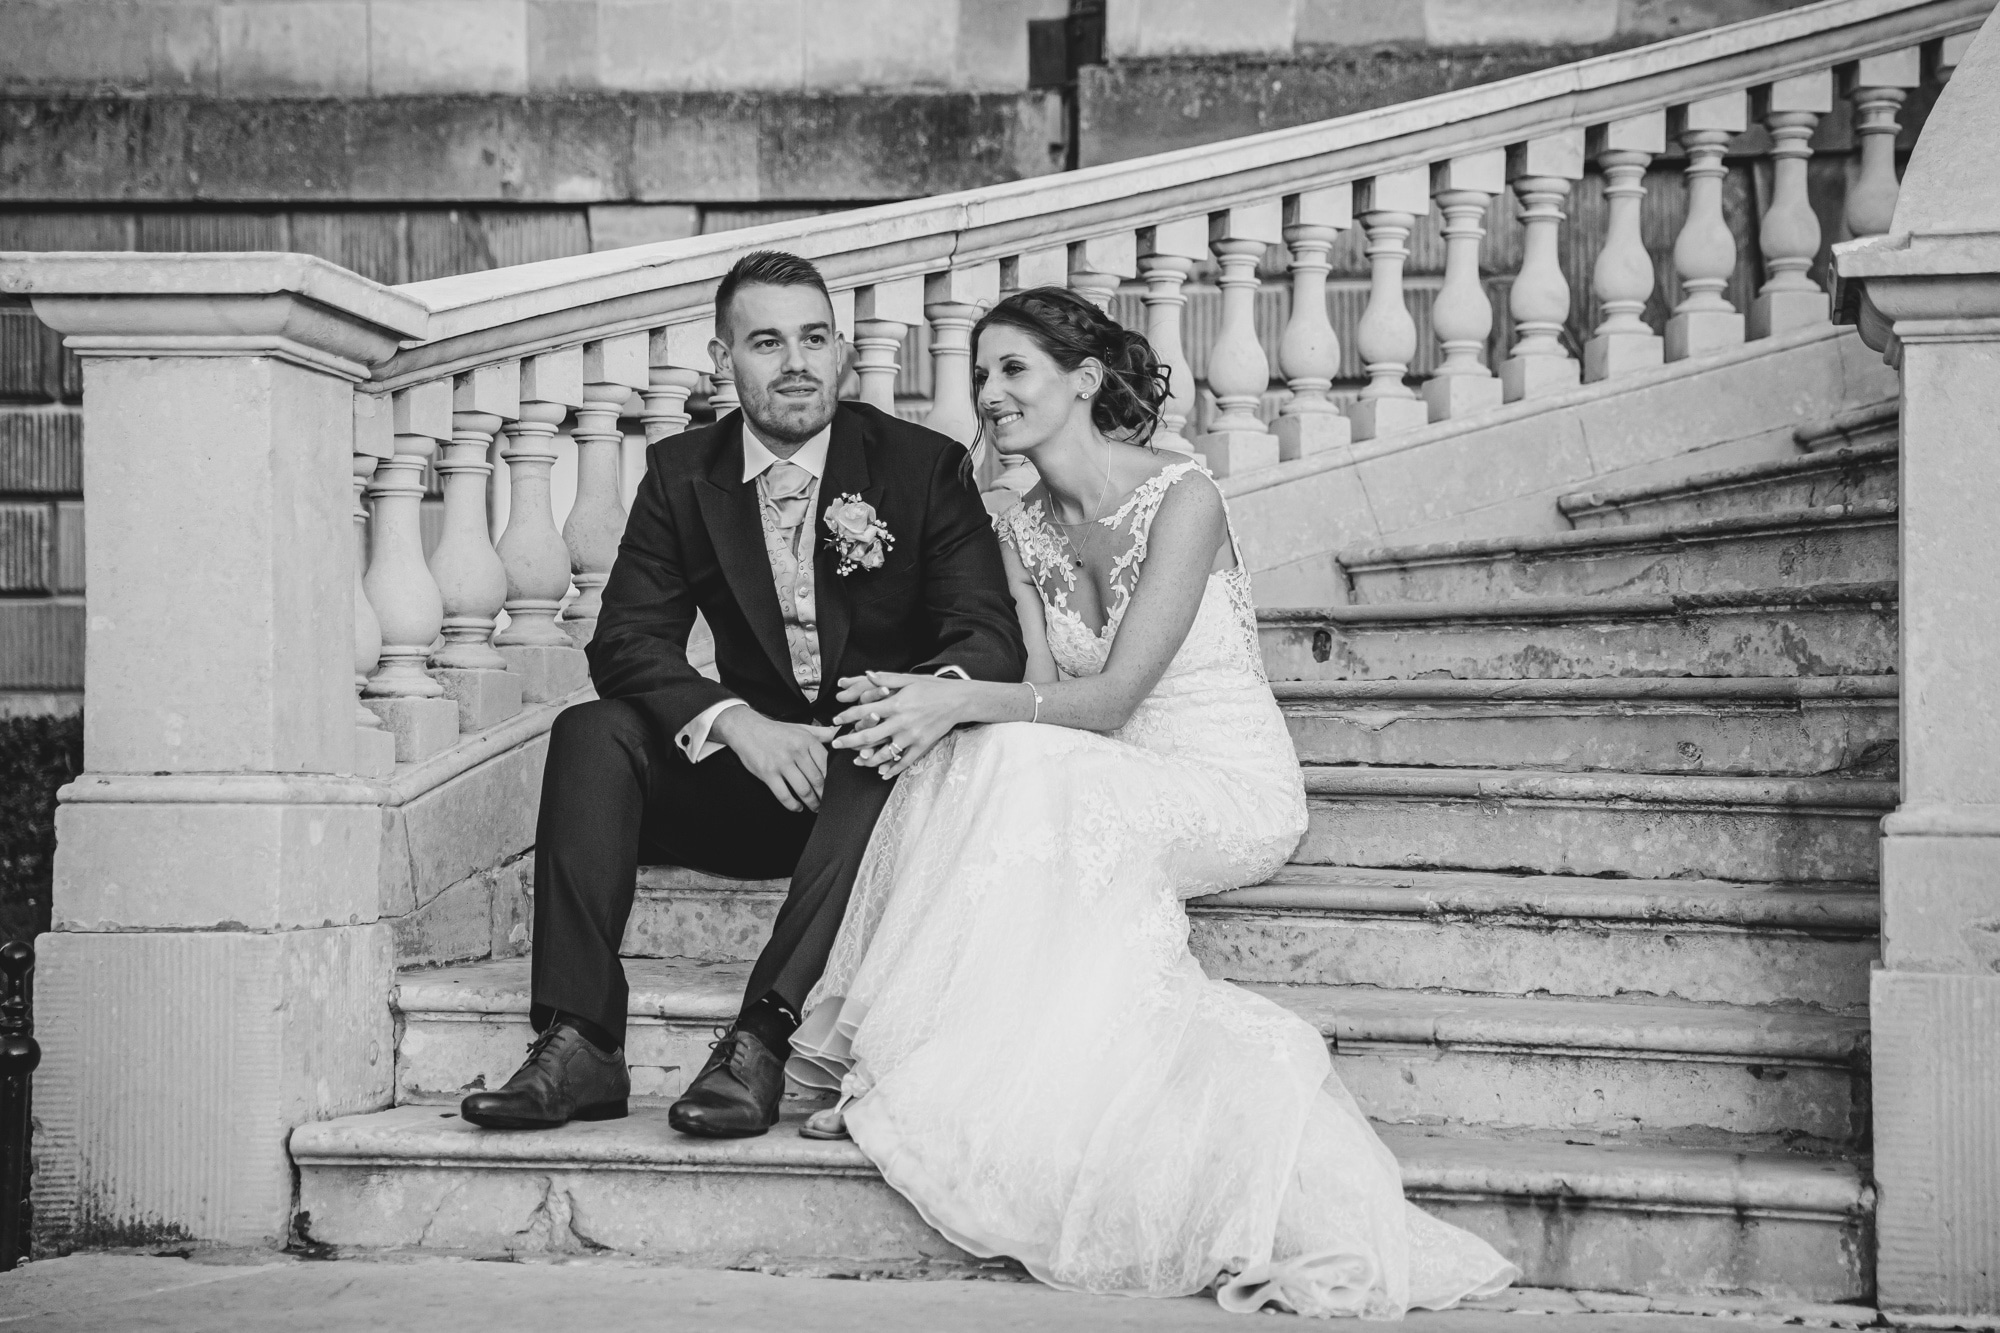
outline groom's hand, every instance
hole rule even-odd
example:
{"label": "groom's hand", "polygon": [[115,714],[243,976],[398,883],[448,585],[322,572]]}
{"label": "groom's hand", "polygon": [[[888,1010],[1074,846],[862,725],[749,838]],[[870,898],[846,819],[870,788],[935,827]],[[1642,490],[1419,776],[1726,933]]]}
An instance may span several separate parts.
{"label": "groom's hand", "polygon": [[819,810],[827,767],[827,744],[835,736],[837,728],[783,722],[765,717],[746,705],[723,710],[715,719],[711,735],[734,752],[747,770],[765,784],[784,807],[791,811]]}

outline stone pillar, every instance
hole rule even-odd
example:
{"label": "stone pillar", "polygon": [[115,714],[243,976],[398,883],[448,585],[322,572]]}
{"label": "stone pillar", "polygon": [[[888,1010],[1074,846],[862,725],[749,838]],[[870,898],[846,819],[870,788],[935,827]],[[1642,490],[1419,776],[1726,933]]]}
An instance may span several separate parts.
{"label": "stone pillar", "polygon": [[1585,143],[1582,129],[1526,142],[1509,150],[1508,177],[1520,203],[1524,227],[1523,262],[1508,295],[1517,341],[1499,370],[1507,402],[1564,391],[1580,383],[1581,368],[1561,340],[1570,309],[1570,287],[1561,265],[1560,233],[1565,203],[1573,183],[1583,178]]}
{"label": "stone pillar", "polygon": [[[379,395],[354,394],[355,415],[352,463],[354,506],[355,561],[353,594],[355,622],[354,644],[355,688],[359,697],[380,660],[383,642],[381,625],[365,586],[368,563],[368,509],[364,498],[367,485],[381,462],[395,453],[388,405]],[[363,776],[384,776],[393,771],[395,760],[395,736],[383,727],[379,716],[357,699],[354,772]]]}
{"label": "stone pillar", "polygon": [[286,1136],[301,1122],[387,1106],[393,1093],[392,932],[377,920],[381,817],[374,784],[356,777],[353,491],[354,385],[406,339],[423,336],[428,315],[416,301],[309,256],[92,254],[0,259],[0,288],[23,295],[84,359],[85,488],[92,514],[84,774],[59,794],[52,931],[38,941],[35,1217],[40,1247],[177,1240],[276,1245],[289,1234],[293,1183]]}
{"label": "stone pillar", "polygon": [[1767,274],[1749,314],[1749,337],[1762,338],[1787,331],[1824,325],[1830,320],[1826,294],[1807,273],[1820,247],[1821,229],[1807,192],[1807,170],[1812,151],[1808,144],[1822,115],[1832,110],[1833,83],[1831,70],[1779,81],[1758,92],[1759,109],[1773,141],[1770,149],[1772,184],[1770,203],[1761,220],[1759,240]]}
{"label": "stone pillar", "polygon": [[1069,247],[1068,285],[1077,294],[1108,313],[1111,302],[1123,280],[1137,276],[1136,234],[1129,230],[1073,243]]}
{"label": "stone pillar", "polygon": [[932,367],[932,407],[923,424],[976,451],[980,448],[981,425],[973,396],[970,333],[979,318],[999,297],[999,264],[995,261],[930,275],[926,278],[924,313],[930,324]]}
{"label": "stone pillar", "polygon": [[1162,421],[1152,440],[1156,448],[1194,454],[1189,423],[1198,403],[1194,375],[1185,348],[1183,320],[1187,299],[1182,287],[1198,261],[1206,255],[1206,219],[1193,217],[1144,229],[1139,235],[1139,270],[1148,287],[1142,299],[1146,310],[1146,335],[1169,374],[1168,394],[1161,405]]}
{"label": "stone pillar", "polygon": [[1967,167],[1989,157],[2000,116],[2000,21],[1990,18],[1940,96],[1910,159],[1887,234],[1836,246],[1834,309],[1900,372],[1900,807],[1882,822],[1882,962],[1870,980],[1877,1303],[1897,1323],[1923,1316],[1938,1326],[1990,1327],[2000,1314],[2000,595],[1991,572],[2000,566],[2000,455],[1991,442],[2000,410],[2000,175]]}
{"label": "stone pillar", "polygon": [[1270,359],[1256,336],[1255,301],[1261,286],[1257,268],[1268,246],[1282,241],[1281,199],[1264,204],[1234,208],[1210,214],[1210,246],[1221,268],[1222,308],[1220,324],[1207,360],[1208,383],[1219,410],[1208,431],[1194,442],[1216,476],[1229,476],[1279,462],[1279,443],[1259,417],[1260,402],[1271,380]]}
{"label": "stone pillar", "polygon": [[425,493],[425,473],[440,432],[450,435],[449,383],[437,382],[400,391],[387,406],[394,440],[393,454],[379,465],[369,495],[374,504],[367,589],[380,617],[383,639],[380,667],[368,682],[365,702],[394,736],[395,758],[402,763],[418,761],[455,743],[460,729],[460,712],[444,685],[426,671],[426,660],[442,623],[442,604],[437,586],[423,559],[419,509]]}
{"label": "stone pillar", "polygon": [[1864,59],[1848,69],[1847,92],[1852,101],[1858,161],[1845,196],[1844,217],[1850,236],[1863,237],[1889,232],[1899,198],[1894,149],[1899,131],[1898,113],[1909,92],[1921,84],[1920,49],[1909,49]]}
{"label": "stone pillar", "polygon": [[1415,324],[1407,308],[1403,285],[1409,238],[1417,216],[1429,214],[1429,170],[1414,168],[1361,181],[1355,186],[1354,210],[1367,236],[1366,252],[1371,264],[1370,298],[1356,329],[1356,348],[1370,381],[1348,409],[1353,439],[1364,440],[1428,424],[1428,408],[1404,382],[1417,348]]}
{"label": "stone pillar", "polygon": [[1492,309],[1478,267],[1489,200],[1506,188],[1505,150],[1496,149],[1440,163],[1432,169],[1432,193],[1442,217],[1447,252],[1445,278],[1433,304],[1432,321],[1445,356],[1423,389],[1431,421],[1446,420],[1497,407],[1502,403],[1502,385],[1483,361],[1492,326]]}
{"label": "stone pillar", "polygon": [[1283,201],[1283,234],[1291,256],[1291,306],[1279,349],[1279,366],[1291,391],[1273,427],[1282,460],[1288,461],[1348,444],[1352,425],[1328,396],[1339,371],[1341,348],[1326,307],[1326,279],[1331,267],[1329,253],[1340,231],[1352,225],[1352,187],[1343,185],[1289,196]]}
{"label": "stone pillar", "polygon": [[562,626],[580,648],[593,638],[603,590],[625,528],[626,510],[620,495],[622,432],[619,423],[622,410],[635,391],[649,388],[648,335],[638,332],[585,344],[583,405],[577,409],[573,435],[578,453],[576,496],[561,533],[568,551],[576,596],[562,614]]}
{"label": "stone pillar", "polygon": [[1673,109],[1673,127],[1688,157],[1684,170],[1688,210],[1672,254],[1683,294],[1665,329],[1665,354],[1669,362],[1741,345],[1745,336],[1744,318],[1723,294],[1736,268],[1737,246],[1721,207],[1722,182],[1727,173],[1724,157],[1729,140],[1746,128],[1746,96],[1734,92]]}
{"label": "stone pillar", "polygon": [[900,368],[900,356],[908,330],[923,320],[924,278],[912,277],[862,287],[855,295],[855,344],[862,401],[893,415],[896,409],[896,383]]}
{"label": "stone pillar", "polygon": [[1657,280],[1652,258],[1646,249],[1641,232],[1641,210],[1645,192],[1644,177],[1651,160],[1665,149],[1666,116],[1663,109],[1594,128],[1587,136],[1587,147],[1604,173],[1607,214],[1605,241],[1593,269],[1593,288],[1602,316],[1584,350],[1584,380],[1593,382],[1635,370],[1663,365],[1664,339],[1654,334],[1642,315]]}
{"label": "stone pillar", "polygon": [[571,409],[583,403],[583,355],[580,347],[524,358],[520,363],[520,407],[517,419],[505,426],[507,441],[502,453],[509,471],[507,524],[496,548],[506,572],[508,625],[492,638],[495,649],[521,679],[524,702],[560,701],[588,681],[588,669],[582,653],[556,620],[570,587],[570,557],[553,517],[549,478],[557,456],[555,436]]}
{"label": "stone pillar", "polygon": [[442,480],[444,517],[442,535],[428,562],[443,601],[442,641],[429,659],[433,674],[459,706],[462,729],[483,729],[520,712],[523,681],[492,646],[491,639],[507,593],[506,572],[490,536],[488,494],[493,468],[487,455],[501,425],[519,414],[519,363],[508,361],[459,373],[452,380],[449,442],[434,465]]}

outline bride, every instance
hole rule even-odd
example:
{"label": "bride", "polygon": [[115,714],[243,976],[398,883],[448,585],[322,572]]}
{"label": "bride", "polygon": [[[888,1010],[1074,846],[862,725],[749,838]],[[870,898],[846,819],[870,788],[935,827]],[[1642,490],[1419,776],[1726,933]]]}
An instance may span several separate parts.
{"label": "bride", "polygon": [[1261,666],[1250,587],[1218,488],[1198,461],[1146,448],[1168,380],[1147,342],[1064,289],[1041,287],[1001,301],[973,331],[978,410],[1000,453],[1032,459],[1042,481],[997,522],[1029,654],[1027,681],[1013,685],[885,674],[843,680],[842,746],[899,784],[874,833],[827,969],[807,1002],[788,1072],[803,1084],[842,1091],[840,1106],[807,1122],[814,1137],[849,1135],[938,1232],[975,1255],[1011,1255],[1046,1284],[1091,1292],[1174,1297],[1213,1287],[1225,1308],[1387,1318],[1500,1290],[1517,1272],[1488,1245],[1405,1204],[1396,1164],[1336,1077],[1319,1031],[1269,1000],[1204,975],[1187,948],[1186,898],[1261,881],[1287,860],[1307,826],[1298,760]]}

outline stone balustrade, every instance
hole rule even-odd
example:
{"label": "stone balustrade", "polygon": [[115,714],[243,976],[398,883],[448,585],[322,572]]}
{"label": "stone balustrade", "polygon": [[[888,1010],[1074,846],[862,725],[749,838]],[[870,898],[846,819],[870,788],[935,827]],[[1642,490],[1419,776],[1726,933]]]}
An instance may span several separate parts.
{"label": "stone balustrade", "polygon": [[[907,348],[928,357],[928,424],[975,450],[994,508],[1036,483],[1026,459],[986,457],[970,395],[970,328],[1007,291],[1063,284],[1102,307],[1130,291],[1173,380],[1156,444],[1200,453],[1219,476],[1289,466],[1330,450],[1391,448],[1399,434],[1829,322],[1826,293],[1812,274],[1824,238],[1804,185],[1813,132],[1839,95],[1850,102],[1860,151],[1842,222],[1854,237],[1885,231],[1895,208],[1897,121],[1926,68],[1947,75],[1992,0],[1834,0],[1656,45],[1339,120],[978,191],[387,289],[319,261],[252,256],[0,256],[0,291],[25,296],[84,358],[91,615],[85,773],[61,823],[56,916],[72,942],[44,954],[51,989],[118,986],[118,958],[168,959],[179,973],[146,972],[166,1030],[198,1030],[216,1007],[201,968],[249,968],[258,929],[293,932],[230,1001],[271,1013],[274,1070],[247,1084],[231,1070],[246,1044],[196,1053],[176,1079],[190,1121],[236,1096],[269,1127],[357,1108],[388,1093],[382,1015],[323,1025],[312,1006],[359,1014],[389,983],[377,919],[380,780],[429,771],[588,684],[582,654],[648,448],[736,405],[735,387],[710,362],[715,281],[744,250],[782,247],[816,260],[828,279],[861,401],[895,412]],[[189,1186],[158,1184],[107,1135],[85,1187],[181,1236],[243,1241],[280,1228],[291,1185],[279,1145],[250,1165],[222,1131],[190,1148]],[[1767,143],[1772,185],[1753,236],[1732,230],[1721,187],[1730,154]],[[1329,311],[1329,255],[1366,236],[1368,302],[1345,350]],[[1436,212],[1443,222],[1444,275],[1423,323],[1413,316],[1409,242]],[[1682,192],[1671,269],[1660,281],[1639,229],[1646,189]],[[1495,200],[1520,219],[1521,259],[1512,273],[1480,269]],[[1601,246],[1576,245],[1576,202],[1594,167],[1609,200]],[[107,1044],[79,1106],[118,1103],[122,1037]],[[1220,287],[1221,321],[1198,338],[1187,315],[1190,280]],[[1747,313],[1728,296],[1743,247],[1759,247],[1764,273]],[[426,553],[420,512],[433,476],[441,486],[442,529]],[[1259,323],[1267,282],[1289,303],[1274,338]],[[161,513],[201,516],[158,546]],[[312,1087],[287,1082],[292,1067],[326,1071]],[[1674,148],[1678,180],[1647,174]],[[333,1052],[294,1061],[286,1042]]]}

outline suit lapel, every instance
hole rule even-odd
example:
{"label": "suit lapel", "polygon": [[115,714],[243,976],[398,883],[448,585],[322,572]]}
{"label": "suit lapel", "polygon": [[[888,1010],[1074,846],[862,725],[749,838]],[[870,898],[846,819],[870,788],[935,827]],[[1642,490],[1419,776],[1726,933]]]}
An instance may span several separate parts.
{"label": "suit lapel", "polygon": [[830,702],[838,688],[837,675],[851,625],[850,580],[860,575],[840,576],[837,557],[826,537],[823,517],[832,501],[845,494],[857,494],[880,510],[881,487],[872,484],[868,463],[867,439],[861,415],[843,407],[836,409],[825,472],[820,485],[813,523],[815,596],[822,655],[821,701]]}
{"label": "suit lapel", "polygon": [[755,485],[742,482],[744,457],[740,415],[733,415],[721,426],[721,444],[707,476],[695,482],[697,501],[726,580],[757,639],[786,684],[803,699],[797,687],[765,541]]}

